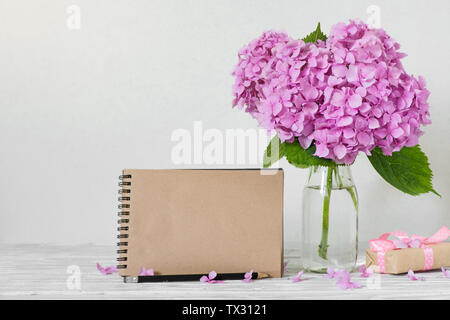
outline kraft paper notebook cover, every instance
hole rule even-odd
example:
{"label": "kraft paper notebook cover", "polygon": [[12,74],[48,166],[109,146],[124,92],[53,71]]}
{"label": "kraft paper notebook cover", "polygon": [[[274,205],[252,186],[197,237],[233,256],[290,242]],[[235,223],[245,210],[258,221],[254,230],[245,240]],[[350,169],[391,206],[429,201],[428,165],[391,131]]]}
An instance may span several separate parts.
{"label": "kraft paper notebook cover", "polygon": [[258,169],[245,169],[229,170],[225,169],[159,170],[124,169],[119,185],[121,186],[120,223],[118,268],[121,276],[138,276],[141,267],[153,268],[156,275],[206,274],[213,270],[219,273],[235,273],[253,270],[266,273],[273,277],[282,276],[283,252],[283,191],[284,175],[282,170],[266,169],[262,171]]}

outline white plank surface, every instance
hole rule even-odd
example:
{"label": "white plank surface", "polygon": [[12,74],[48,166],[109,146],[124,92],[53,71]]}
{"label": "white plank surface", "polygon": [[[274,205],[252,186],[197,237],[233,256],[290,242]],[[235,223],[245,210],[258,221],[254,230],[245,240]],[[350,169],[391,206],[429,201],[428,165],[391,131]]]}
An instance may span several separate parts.
{"label": "white plank surface", "polygon": [[[326,279],[321,275],[308,273],[304,275],[304,281],[293,283],[290,279],[298,272],[299,258],[294,255],[292,250],[287,250],[285,259],[289,261],[287,274],[282,279],[265,279],[246,283],[239,281],[227,281],[223,284],[206,284],[198,282],[188,282],[125,284],[117,274],[107,276],[100,274],[96,268],[96,261],[105,266],[115,264],[115,248],[111,247],[86,245],[82,246],[16,245],[3,245],[0,251],[0,299],[450,299],[450,279],[444,278],[440,271],[421,273],[425,281],[409,281],[405,275],[377,275],[368,279],[360,278],[358,273],[353,274],[353,279],[361,283],[364,288],[344,291],[335,286],[336,280]],[[66,282],[69,276],[66,269],[72,265],[79,266],[81,273],[81,289],[69,289]]]}

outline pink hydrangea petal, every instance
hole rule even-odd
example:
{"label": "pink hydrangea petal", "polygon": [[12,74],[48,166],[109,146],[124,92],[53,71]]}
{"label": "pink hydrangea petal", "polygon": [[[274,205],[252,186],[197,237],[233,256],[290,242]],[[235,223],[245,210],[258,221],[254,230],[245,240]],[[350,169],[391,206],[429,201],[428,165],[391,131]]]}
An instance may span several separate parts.
{"label": "pink hydrangea petal", "polygon": [[344,65],[334,65],[332,68],[332,72],[334,76],[339,77],[341,78],[346,76],[347,71],[347,67]]}
{"label": "pink hydrangea petal", "polygon": [[359,142],[360,143],[365,146],[367,146],[370,142],[370,136],[368,134],[364,132],[361,132],[357,134],[357,138]]}
{"label": "pink hydrangea petal", "polygon": [[341,118],[336,122],[336,124],[338,127],[342,127],[350,125],[353,121],[353,118],[350,116],[345,116]]}
{"label": "pink hydrangea petal", "polygon": [[105,269],[106,268],[104,268],[98,263],[96,263],[96,266],[99,271],[103,274],[106,274]]}
{"label": "pink hydrangea petal", "polygon": [[305,98],[305,99],[310,100],[316,99],[318,95],[318,90],[315,88],[311,86],[306,86],[302,91],[302,93]]}
{"label": "pink hydrangea petal", "polygon": [[252,280],[252,276],[254,271],[252,270],[250,270],[250,271],[244,274],[244,279],[241,281],[247,282],[251,282]]}
{"label": "pink hydrangea petal", "polygon": [[441,271],[442,271],[444,277],[449,278],[450,278],[450,270],[447,270],[443,267],[441,267]]}
{"label": "pink hydrangea petal", "polygon": [[298,137],[298,140],[300,144],[304,149],[308,149],[310,146],[312,142],[312,139],[309,137]]}
{"label": "pink hydrangea petal", "polygon": [[282,109],[283,107],[281,103],[275,103],[272,107],[272,111],[273,115],[278,115]]}
{"label": "pink hydrangea petal", "polygon": [[344,138],[348,138],[346,139],[352,138],[356,135],[355,131],[351,128],[344,128],[343,130],[343,134]]}
{"label": "pink hydrangea petal", "polygon": [[217,274],[214,270],[210,272],[208,276],[209,279],[211,280],[215,278],[216,278]]}
{"label": "pink hydrangea petal", "polygon": [[342,78],[339,78],[335,76],[329,76],[328,80],[328,84],[330,87],[334,87],[334,86],[338,85],[344,81]]}
{"label": "pink hydrangea petal", "polygon": [[345,96],[342,92],[336,91],[332,96],[331,100],[331,104],[335,106],[341,106],[345,104]]}
{"label": "pink hydrangea petal", "polygon": [[358,87],[357,89],[356,87],[355,93],[361,96],[361,97],[365,97],[367,93],[367,92],[366,88],[362,87]]}
{"label": "pink hydrangea petal", "polygon": [[352,54],[354,53],[348,52],[346,56],[345,62],[349,64],[354,64],[356,60],[355,61],[355,56]]}
{"label": "pink hydrangea petal", "polygon": [[346,74],[347,80],[347,81],[353,83],[351,82],[356,82],[359,80],[358,71],[358,67],[355,65],[350,65],[348,69]]}
{"label": "pink hydrangea petal", "polygon": [[306,113],[312,114],[316,113],[318,109],[318,104],[314,102],[307,102],[303,107],[303,111],[308,112]]}
{"label": "pink hydrangea petal", "polygon": [[362,103],[362,99],[360,95],[358,94],[353,94],[348,100],[349,106],[352,108],[358,108]]}
{"label": "pink hydrangea petal", "polygon": [[422,277],[417,277],[413,271],[413,270],[410,269],[408,272],[407,276],[409,280],[414,281],[422,281],[425,279]]}
{"label": "pink hydrangea petal", "polygon": [[302,280],[301,278],[303,274],[303,271],[300,271],[296,276],[292,278],[292,282],[298,282]]}
{"label": "pink hydrangea petal", "polygon": [[328,149],[326,144],[316,144],[316,152],[313,154],[319,157],[326,157],[329,153],[329,149]]}
{"label": "pink hydrangea petal", "polygon": [[327,274],[323,276],[326,278],[330,278],[330,279],[335,277],[337,274],[335,270],[333,268],[329,267],[327,269]]}
{"label": "pink hydrangea petal", "polygon": [[140,275],[147,276],[153,276],[154,274],[154,270],[153,268],[149,269],[144,268],[146,267],[141,267],[140,272],[139,276]]}
{"label": "pink hydrangea petal", "polygon": [[96,263],[96,266],[99,271],[104,275],[108,275],[119,272],[116,266],[109,266],[105,268],[103,267],[98,263]]}
{"label": "pink hydrangea petal", "polygon": [[359,270],[359,271],[361,274],[360,273],[360,277],[364,277],[366,278],[370,276],[374,273],[373,269],[369,268],[368,270],[365,265],[362,265]]}
{"label": "pink hydrangea petal", "polygon": [[395,138],[397,138],[401,137],[404,133],[403,129],[399,127],[396,128],[391,131],[391,135]]}
{"label": "pink hydrangea petal", "polygon": [[380,127],[380,125],[377,119],[375,118],[370,118],[368,121],[368,125],[369,129],[375,129]]}
{"label": "pink hydrangea petal", "polygon": [[385,138],[387,134],[387,130],[383,128],[382,128],[378,130],[376,130],[375,129],[374,134],[377,138],[381,139],[384,139]]}
{"label": "pink hydrangea petal", "polygon": [[333,150],[335,155],[336,155],[337,159],[342,159],[346,155],[347,151],[346,147],[344,145],[340,144],[340,145],[335,146]]}
{"label": "pink hydrangea petal", "polygon": [[350,274],[347,270],[342,270],[344,271],[337,272],[335,277],[339,278],[338,279],[337,286],[342,289],[344,290],[349,289],[355,289],[360,288],[362,287],[360,283],[354,282],[351,281]]}

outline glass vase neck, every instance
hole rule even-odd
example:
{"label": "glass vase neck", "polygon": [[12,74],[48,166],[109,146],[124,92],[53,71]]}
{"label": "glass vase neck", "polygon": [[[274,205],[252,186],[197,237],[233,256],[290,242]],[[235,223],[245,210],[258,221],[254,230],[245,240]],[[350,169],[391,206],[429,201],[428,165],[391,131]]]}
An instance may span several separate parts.
{"label": "glass vase neck", "polygon": [[345,165],[338,165],[330,167],[316,166],[310,167],[308,177],[306,184],[307,187],[320,188],[321,189],[330,185],[330,179],[331,183],[332,189],[339,189],[346,188],[354,186],[354,184],[351,172],[351,166]]}

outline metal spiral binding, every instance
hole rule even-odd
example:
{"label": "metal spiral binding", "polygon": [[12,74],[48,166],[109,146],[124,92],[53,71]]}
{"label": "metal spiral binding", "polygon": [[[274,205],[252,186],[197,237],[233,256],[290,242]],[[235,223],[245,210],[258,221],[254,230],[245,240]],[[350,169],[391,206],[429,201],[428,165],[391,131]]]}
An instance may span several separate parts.
{"label": "metal spiral binding", "polygon": [[116,259],[119,263],[117,266],[118,269],[127,269],[127,264],[122,263],[127,261],[127,257],[126,255],[128,251],[128,243],[126,239],[130,238],[129,237],[128,232],[129,228],[130,216],[130,211],[125,209],[130,209],[130,203],[125,203],[131,200],[130,193],[131,195],[131,189],[123,188],[126,187],[131,186],[131,181],[127,181],[127,179],[131,179],[131,175],[120,175],[119,178],[120,182],[118,184],[120,188],[118,192],[120,196],[118,198],[119,203],[118,207],[120,210],[118,213],[119,218],[118,223],[119,225],[117,229],[119,233],[116,237],[120,240],[117,244],[118,248],[117,253],[120,256]]}

